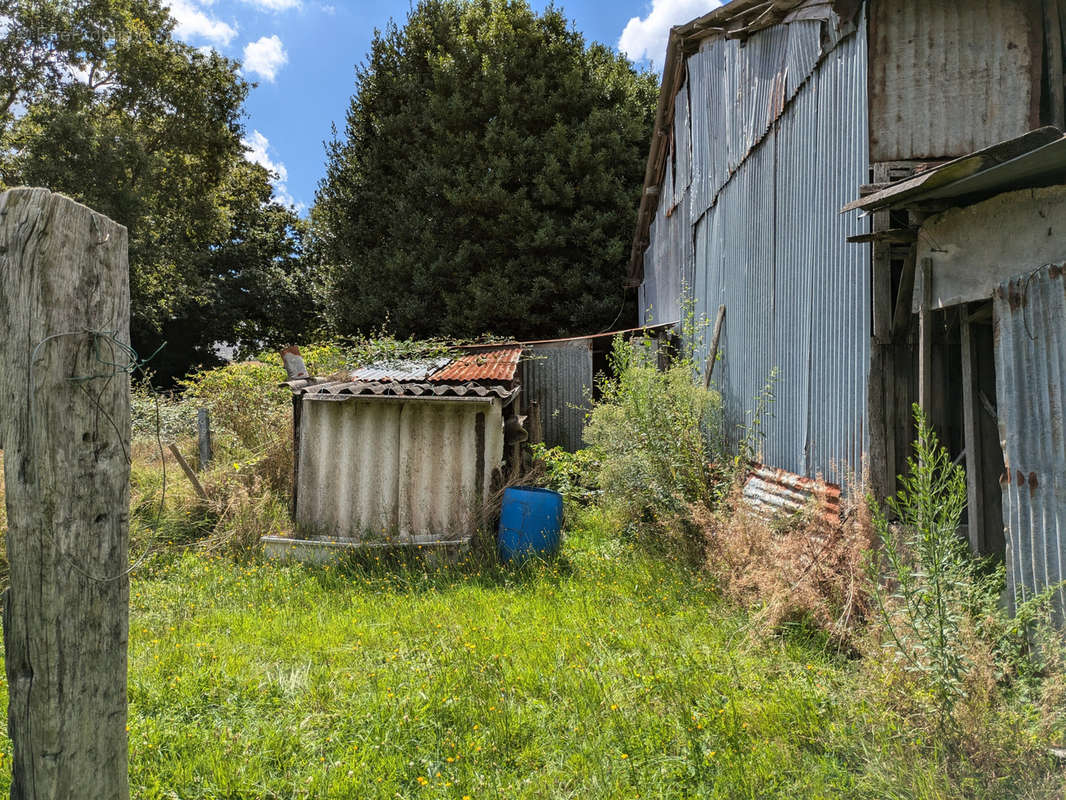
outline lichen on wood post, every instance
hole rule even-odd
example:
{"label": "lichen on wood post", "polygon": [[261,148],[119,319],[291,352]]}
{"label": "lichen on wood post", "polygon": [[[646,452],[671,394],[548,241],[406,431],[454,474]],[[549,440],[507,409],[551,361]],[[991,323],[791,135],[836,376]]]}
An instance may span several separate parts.
{"label": "lichen on wood post", "polygon": [[129,284],[126,229],[70,199],[43,189],[13,189],[0,195],[0,438],[4,443],[10,586],[4,597],[3,624],[9,699],[8,729],[13,745],[11,798],[128,798],[127,704],[129,443],[130,434],[129,377],[123,366],[129,341]]}

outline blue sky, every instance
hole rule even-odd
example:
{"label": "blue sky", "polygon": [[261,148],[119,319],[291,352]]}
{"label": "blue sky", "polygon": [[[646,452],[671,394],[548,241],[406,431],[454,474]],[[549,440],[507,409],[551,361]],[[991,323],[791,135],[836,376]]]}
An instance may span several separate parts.
{"label": "blue sky", "polygon": [[[214,47],[226,55],[243,61],[246,78],[257,83],[246,102],[249,157],[280,173],[274,188],[278,197],[304,213],[313,203],[316,186],[324,173],[325,154],[323,142],[330,138],[332,123],[342,130],[348,102],[354,91],[354,70],[367,53],[375,28],[383,28],[391,18],[402,24],[412,4],[403,0],[170,0],[171,11],[178,23],[177,35],[194,46]],[[669,27],[704,14],[719,3],[714,0],[556,0],[556,4],[587,38],[624,51],[628,57],[644,64],[661,62]],[[545,0],[530,0],[538,10],[546,6]]]}

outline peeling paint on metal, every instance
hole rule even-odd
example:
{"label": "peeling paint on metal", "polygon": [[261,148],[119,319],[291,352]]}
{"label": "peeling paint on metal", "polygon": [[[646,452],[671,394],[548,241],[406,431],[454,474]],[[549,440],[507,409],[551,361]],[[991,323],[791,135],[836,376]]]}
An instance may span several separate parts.
{"label": "peeling paint on metal", "polygon": [[[1015,605],[1066,579],[1066,434],[1064,419],[1066,404],[1066,283],[1061,266],[1051,265],[1000,283],[995,292],[997,408],[1006,472],[1001,479],[1009,588]],[[1058,621],[1063,622],[1066,608],[1066,589],[1055,593]]]}

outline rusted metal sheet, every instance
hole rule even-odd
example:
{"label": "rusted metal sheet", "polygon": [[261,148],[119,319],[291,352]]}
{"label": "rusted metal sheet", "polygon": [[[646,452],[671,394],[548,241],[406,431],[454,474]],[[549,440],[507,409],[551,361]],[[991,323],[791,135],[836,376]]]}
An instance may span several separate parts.
{"label": "rusted metal sheet", "polygon": [[384,361],[356,369],[351,374],[351,380],[356,381],[419,381],[424,380],[434,373],[450,363],[452,359],[447,357],[441,357],[436,359]]}
{"label": "rusted metal sheet", "polygon": [[511,347],[473,353],[462,356],[428,377],[430,382],[449,381],[473,381],[490,380],[510,382],[514,379],[522,351],[522,347]]}
{"label": "rusted metal sheet", "polygon": [[488,499],[493,469],[501,464],[503,449],[502,401],[494,396],[474,405],[454,398],[429,403],[425,399],[369,396],[349,398],[349,403],[305,402],[301,412],[296,517],[301,534],[319,539],[343,539],[361,542],[416,543],[467,539],[476,532],[481,508]]}
{"label": "rusted metal sheet", "polygon": [[783,516],[792,516],[809,512],[829,525],[838,525],[841,520],[841,490],[839,485],[756,464],[750,473],[742,489],[742,496],[747,506],[761,516],[768,519]]}
{"label": "rusted metal sheet", "polygon": [[871,158],[874,162],[955,157],[1019,135],[1039,125],[1042,48],[1042,3],[1025,0],[968,0],[962,3],[939,0],[879,0],[869,4],[869,85]]}
{"label": "rusted metal sheet", "polygon": [[573,453],[583,445],[582,435],[586,416],[590,407],[593,387],[592,338],[584,338],[530,345],[530,355],[521,364],[522,401],[527,410],[536,402],[546,445],[550,447],[559,446]]}
{"label": "rusted metal sheet", "polygon": [[[997,415],[1004,449],[1005,472],[1001,479],[1009,589],[1015,605],[1066,579],[1066,385],[1066,265],[1051,265],[1001,283],[994,294]],[[1066,603],[1066,592],[1060,589],[1055,595],[1058,620],[1061,624]]]}

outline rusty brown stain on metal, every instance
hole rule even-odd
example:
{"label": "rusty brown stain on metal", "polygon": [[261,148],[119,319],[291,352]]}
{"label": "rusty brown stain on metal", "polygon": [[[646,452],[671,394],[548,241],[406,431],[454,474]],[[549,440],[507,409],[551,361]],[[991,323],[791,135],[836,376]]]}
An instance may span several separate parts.
{"label": "rusty brown stain on metal", "polygon": [[1022,470],[1017,470],[1017,485],[1020,487],[1025,484],[1025,477],[1021,471]]}
{"label": "rusty brown stain on metal", "polygon": [[1009,470],[1002,473],[999,479],[1000,486],[1005,488],[1009,485],[1010,479]]}
{"label": "rusty brown stain on metal", "polygon": [[490,380],[497,381],[510,381],[514,379],[522,350],[519,346],[495,350],[472,353],[462,356],[427,378],[431,382]]}
{"label": "rusty brown stain on metal", "polygon": [[1054,279],[1062,277],[1066,268],[1066,263],[1060,265],[1051,265],[1049,269],[1049,273],[1050,277]]}
{"label": "rusty brown stain on metal", "polygon": [[1031,471],[1029,474],[1028,479],[1030,495],[1035,495],[1037,489],[1039,484],[1037,476],[1035,472]]}

